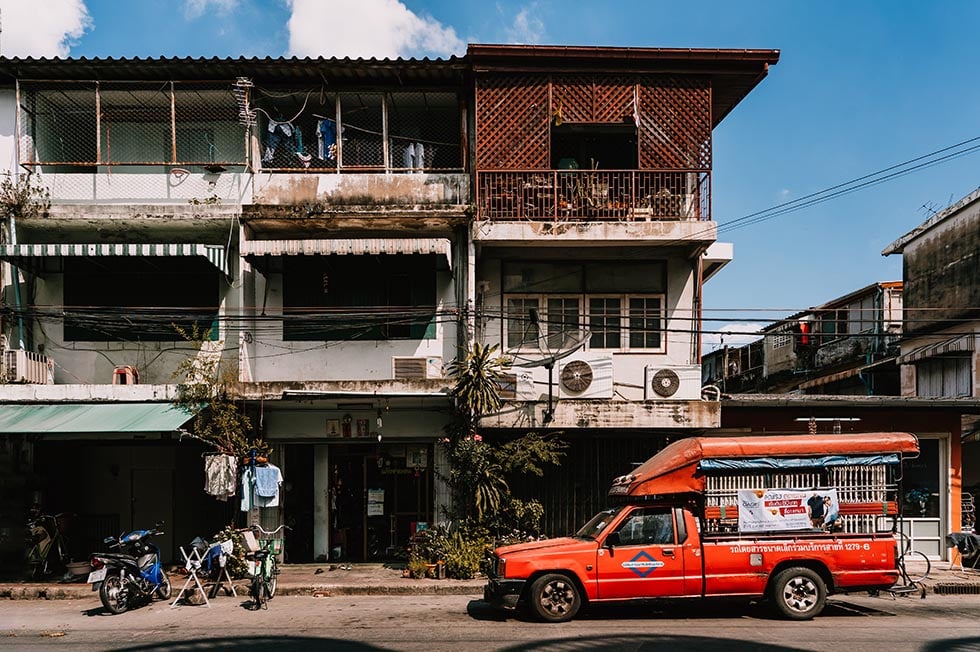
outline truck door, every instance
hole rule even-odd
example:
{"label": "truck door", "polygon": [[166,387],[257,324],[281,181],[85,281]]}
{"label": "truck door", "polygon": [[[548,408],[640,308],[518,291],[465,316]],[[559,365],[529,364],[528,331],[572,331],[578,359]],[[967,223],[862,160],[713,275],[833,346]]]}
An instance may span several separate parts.
{"label": "truck door", "polygon": [[597,554],[597,591],[599,599],[621,599],[651,597],[684,596],[684,557],[682,546],[678,541],[672,510],[668,507],[637,507],[632,510],[605,539]]}

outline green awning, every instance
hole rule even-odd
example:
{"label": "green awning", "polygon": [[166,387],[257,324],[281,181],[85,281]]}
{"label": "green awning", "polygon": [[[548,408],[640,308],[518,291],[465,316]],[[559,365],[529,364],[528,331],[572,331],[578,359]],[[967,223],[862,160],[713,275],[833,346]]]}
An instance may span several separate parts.
{"label": "green awning", "polygon": [[91,433],[103,433],[172,432],[190,420],[194,415],[169,403],[61,403],[57,404],[32,404],[0,405],[0,434]]}

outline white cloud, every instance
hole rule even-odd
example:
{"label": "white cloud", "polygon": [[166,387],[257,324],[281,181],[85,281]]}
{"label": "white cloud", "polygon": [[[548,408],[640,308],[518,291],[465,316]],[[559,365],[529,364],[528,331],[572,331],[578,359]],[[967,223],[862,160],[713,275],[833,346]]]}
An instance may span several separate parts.
{"label": "white cloud", "polygon": [[0,0],[0,16],[2,20],[2,32],[0,36],[0,54],[7,57],[65,57],[69,55],[70,48],[93,24],[84,0],[46,0],[42,3],[19,0]]}
{"label": "white cloud", "polygon": [[522,8],[515,16],[511,25],[505,29],[506,38],[509,43],[516,44],[540,44],[545,36],[545,23],[537,14],[537,4],[533,3]]}
{"label": "white cloud", "polygon": [[444,26],[432,17],[415,14],[398,0],[333,0],[329,3],[318,0],[288,0],[292,13],[288,22],[290,55],[303,57],[310,56],[366,58],[431,57],[442,57],[465,54],[465,43],[460,40],[451,26]]}
{"label": "white cloud", "polygon": [[779,198],[782,199],[786,199],[791,195],[791,191],[788,189],[783,189],[779,191]]}
{"label": "white cloud", "polygon": [[713,328],[711,333],[705,333],[702,338],[702,349],[705,353],[719,349],[723,346],[736,347],[758,340],[762,337],[758,332],[761,328],[761,324],[753,323],[729,323],[717,328]]}
{"label": "white cloud", "polygon": [[217,15],[223,15],[228,13],[237,6],[239,0],[184,0],[184,14],[187,19],[192,20],[200,17],[206,13],[211,7]]}

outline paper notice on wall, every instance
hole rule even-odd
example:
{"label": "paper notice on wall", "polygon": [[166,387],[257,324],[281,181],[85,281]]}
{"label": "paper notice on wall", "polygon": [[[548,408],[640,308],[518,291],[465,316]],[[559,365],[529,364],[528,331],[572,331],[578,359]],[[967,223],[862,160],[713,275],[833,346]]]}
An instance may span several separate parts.
{"label": "paper notice on wall", "polygon": [[385,491],[382,489],[368,489],[367,516],[384,516],[384,497]]}
{"label": "paper notice on wall", "polygon": [[836,518],[838,501],[835,488],[820,488],[811,490],[762,489],[738,490],[738,507],[739,529],[742,532],[778,531],[823,528],[825,518],[832,514]]}

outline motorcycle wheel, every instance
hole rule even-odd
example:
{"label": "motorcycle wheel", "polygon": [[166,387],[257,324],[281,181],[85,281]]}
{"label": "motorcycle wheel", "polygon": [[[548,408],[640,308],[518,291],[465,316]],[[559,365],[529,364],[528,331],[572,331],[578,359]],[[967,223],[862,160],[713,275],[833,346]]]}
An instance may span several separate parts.
{"label": "motorcycle wheel", "polygon": [[172,587],[168,575],[164,572],[162,572],[162,581],[155,590],[155,595],[162,600],[167,600],[171,597]]}
{"label": "motorcycle wheel", "polygon": [[123,581],[118,575],[108,575],[103,582],[99,591],[100,598],[103,605],[111,614],[120,614],[126,611],[128,607]]}

